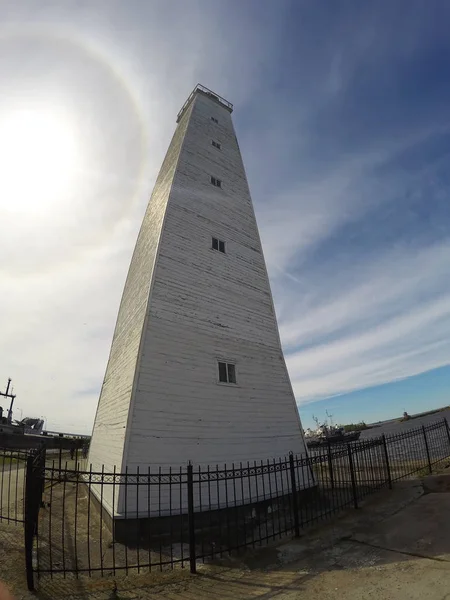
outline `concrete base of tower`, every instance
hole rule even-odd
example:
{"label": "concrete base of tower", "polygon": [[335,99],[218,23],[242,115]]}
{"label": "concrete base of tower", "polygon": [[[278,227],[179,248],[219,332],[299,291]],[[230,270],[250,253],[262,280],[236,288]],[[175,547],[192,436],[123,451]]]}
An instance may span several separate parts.
{"label": "concrete base of tower", "polygon": [[[198,556],[207,555],[216,555],[226,551],[269,540],[294,531],[293,497],[291,493],[255,503],[210,510],[206,507],[200,512],[194,512],[194,521],[195,543],[198,549]],[[147,518],[114,518],[108,517],[105,522],[113,535],[115,542],[135,548],[161,550],[176,545],[181,555],[177,558],[181,560],[184,546],[189,544],[189,518],[187,513],[156,517]],[[315,510],[323,510],[327,501],[320,492],[317,485],[297,492],[297,502],[300,523],[311,519]],[[189,555],[185,552],[184,558]]]}

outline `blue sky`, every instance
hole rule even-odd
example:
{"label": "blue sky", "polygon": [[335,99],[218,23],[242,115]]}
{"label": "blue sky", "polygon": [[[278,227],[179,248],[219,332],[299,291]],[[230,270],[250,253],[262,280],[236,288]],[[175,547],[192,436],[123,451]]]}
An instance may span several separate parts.
{"label": "blue sky", "polygon": [[0,377],[13,377],[18,406],[25,414],[47,417],[49,427],[90,431],[127,269],[145,206],[175,126],[176,113],[198,81],[235,103],[234,120],[246,167],[265,252],[288,367],[305,427],[329,410],[337,421],[376,420],[447,404],[450,373],[450,210],[449,206],[450,100],[450,4],[442,2],[260,1],[167,1],[24,2],[0,1],[0,153],[4,173],[0,187],[2,227],[0,272],[3,290],[0,307],[3,316]]}

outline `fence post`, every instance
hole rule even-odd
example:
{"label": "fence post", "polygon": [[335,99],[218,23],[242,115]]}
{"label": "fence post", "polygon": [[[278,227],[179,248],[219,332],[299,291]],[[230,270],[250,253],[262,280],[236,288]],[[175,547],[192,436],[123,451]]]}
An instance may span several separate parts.
{"label": "fence post", "polygon": [[37,513],[36,522],[36,534],[39,520],[38,518],[39,510],[42,506],[42,502],[45,485],[45,475],[46,453],[46,446],[43,444],[39,450],[39,470],[38,472],[39,476],[39,480],[38,497],[36,501],[36,509]]}
{"label": "fence post", "polygon": [[389,490],[390,489],[392,489],[392,481],[391,474],[387,444],[386,437],[383,433],[382,438],[383,446],[385,458],[388,483]]}
{"label": "fence post", "polygon": [[349,464],[351,477],[352,489],[354,504],[354,508],[357,509],[358,507],[357,491],[356,486],[356,482],[354,468],[353,459],[352,455],[351,444],[347,444],[348,452]]}
{"label": "fence post", "polygon": [[294,522],[294,529],[295,537],[300,537],[299,516],[298,511],[298,507],[297,490],[295,473],[294,458],[292,451],[289,455],[290,472],[291,480],[291,489],[293,502]]}
{"label": "fence post", "polygon": [[193,481],[193,465],[189,462],[187,469],[187,481],[188,503],[188,517],[189,539],[189,547],[190,569],[190,573],[196,573],[196,558],[195,535],[194,510]]}
{"label": "fence post", "polygon": [[331,488],[334,489],[334,480],[333,463],[332,459],[331,446],[329,442],[328,443],[328,465],[330,477]]}
{"label": "fence post", "polygon": [[30,591],[34,591],[33,563],[32,559],[33,547],[33,542],[35,526],[34,517],[35,512],[34,507],[34,487],[35,487],[33,479],[33,455],[27,457],[25,479],[25,504],[24,508],[25,524],[24,528],[25,544],[25,559],[27,586]]}
{"label": "fence post", "polygon": [[432,466],[430,456],[429,448],[428,443],[425,426],[423,425],[422,424],[422,429],[424,437],[425,445],[427,456],[428,466],[430,474],[432,473]]}
{"label": "fence post", "polygon": [[305,457],[307,464],[311,477],[313,483],[316,484],[317,484],[317,478],[316,478],[311,464],[310,457],[308,452],[306,452],[305,455]]}
{"label": "fence post", "polygon": [[59,462],[58,467],[60,472],[62,468],[62,438],[59,438]]}
{"label": "fence post", "polygon": [[450,429],[447,418],[445,416],[444,418],[444,422],[446,429],[447,435],[449,442],[449,446],[450,444]]}

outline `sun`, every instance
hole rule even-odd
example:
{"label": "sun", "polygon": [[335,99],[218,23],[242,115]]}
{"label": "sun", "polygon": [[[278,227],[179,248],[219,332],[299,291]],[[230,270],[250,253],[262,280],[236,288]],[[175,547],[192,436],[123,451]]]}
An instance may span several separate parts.
{"label": "sun", "polygon": [[17,110],[8,114],[0,116],[0,212],[43,214],[56,207],[70,190],[76,167],[77,151],[77,142],[75,133],[68,118],[55,112],[41,110]]}

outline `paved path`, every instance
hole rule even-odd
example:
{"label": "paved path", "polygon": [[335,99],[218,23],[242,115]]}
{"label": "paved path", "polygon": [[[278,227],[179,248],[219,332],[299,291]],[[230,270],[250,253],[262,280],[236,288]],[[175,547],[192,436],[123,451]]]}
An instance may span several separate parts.
{"label": "paved path", "polygon": [[[247,554],[244,561],[225,561],[219,565],[200,566],[197,577],[181,571],[158,577],[144,575],[115,580],[97,579],[64,580],[60,577],[41,582],[38,598],[53,598],[103,600],[139,599],[184,600],[239,600],[262,599],[291,600],[301,598],[324,600],[357,600],[369,598],[380,600],[450,600],[450,492],[424,494],[420,482],[405,482],[390,492],[386,490],[370,498],[362,509],[350,512],[333,524],[313,531],[298,540],[291,541]],[[0,573],[10,584],[18,598],[33,598],[25,589],[22,571],[22,550],[11,532],[11,525],[0,529]]]}

